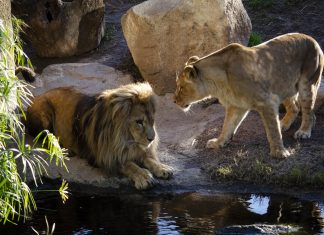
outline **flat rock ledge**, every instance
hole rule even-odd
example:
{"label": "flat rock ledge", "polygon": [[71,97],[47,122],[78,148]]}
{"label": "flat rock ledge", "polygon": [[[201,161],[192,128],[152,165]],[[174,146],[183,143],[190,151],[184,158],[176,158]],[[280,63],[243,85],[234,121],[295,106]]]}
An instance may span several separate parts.
{"label": "flat rock ledge", "polygon": [[[177,187],[196,185],[203,185],[210,186],[213,182],[201,172],[199,166],[193,165],[189,162],[195,157],[195,151],[196,137],[203,132],[207,123],[217,118],[217,112],[221,116],[223,112],[219,106],[211,106],[207,108],[203,108],[198,105],[192,111],[194,115],[186,114],[173,103],[173,93],[158,97],[158,109],[156,115],[156,123],[160,141],[158,153],[161,161],[174,167],[175,169],[175,174],[172,180],[168,181],[160,180],[160,184],[164,186]],[[64,86],[72,86],[88,94],[95,94],[105,89],[114,88],[134,81],[131,76],[104,65],[96,63],[69,63],[67,64],[56,64],[46,67],[33,85],[32,93],[36,96],[41,94],[51,89]],[[86,160],[73,156],[66,163],[68,171],[61,167],[57,167],[54,163],[49,163],[48,172],[48,177],[52,179],[62,178],[72,183],[76,183],[103,188],[118,188],[131,185],[129,180],[123,177],[110,176],[102,170],[89,165]]]}
{"label": "flat rock ledge", "polygon": [[278,225],[258,224],[255,224],[251,225],[236,225],[223,228],[215,232],[216,235],[224,235],[243,234],[248,235],[265,234],[270,235],[285,234],[289,234],[295,232],[296,232],[301,228],[290,226],[292,225]]}

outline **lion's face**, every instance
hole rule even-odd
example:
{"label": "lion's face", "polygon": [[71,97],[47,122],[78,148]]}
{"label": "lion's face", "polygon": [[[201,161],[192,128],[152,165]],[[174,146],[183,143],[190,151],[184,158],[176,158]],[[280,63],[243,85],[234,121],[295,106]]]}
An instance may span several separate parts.
{"label": "lion's face", "polygon": [[150,145],[154,140],[156,136],[154,125],[154,112],[153,107],[146,105],[140,104],[136,104],[132,109],[128,125],[129,125],[129,129],[135,143],[139,145],[144,150],[150,146]]}
{"label": "lion's face", "polygon": [[201,86],[202,86],[200,81],[197,77],[197,74],[194,67],[192,66],[186,66],[185,68],[180,74],[177,78],[176,83],[176,89],[174,99],[175,103],[184,109],[189,109],[191,104],[204,98],[204,93]]}

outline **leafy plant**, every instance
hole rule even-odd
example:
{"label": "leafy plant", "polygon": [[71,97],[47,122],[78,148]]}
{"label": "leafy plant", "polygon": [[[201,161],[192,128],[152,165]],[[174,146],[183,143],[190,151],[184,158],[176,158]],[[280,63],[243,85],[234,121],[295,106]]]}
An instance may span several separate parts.
{"label": "leafy plant", "polygon": [[115,26],[113,24],[109,24],[106,28],[104,36],[104,39],[107,41],[111,41],[113,38],[116,32],[117,31]]}
{"label": "leafy plant", "polygon": [[216,172],[216,175],[221,177],[224,178],[228,178],[232,175],[233,171],[231,167],[229,166],[222,166],[217,168],[215,174]]}
{"label": "leafy plant", "polygon": [[[18,79],[15,75],[14,69],[15,65],[24,65],[26,62],[31,68],[31,64],[27,56],[22,49],[22,43],[19,38],[19,33],[22,28],[23,24],[20,20],[13,18],[13,28],[6,26],[0,19],[0,221],[4,223],[8,221],[13,222],[21,218],[19,217],[28,218],[31,212],[37,209],[33,194],[26,182],[27,176],[27,171],[31,173],[34,182],[36,186],[41,182],[41,177],[46,171],[47,162],[45,158],[48,157],[50,162],[55,157],[56,163],[65,166],[64,162],[66,158],[65,150],[60,148],[58,141],[53,134],[46,132],[45,140],[41,143],[38,143],[40,134],[34,141],[33,147],[25,142],[25,131],[24,126],[20,120],[25,117],[23,109],[23,104],[29,104],[32,95],[28,88],[28,84]],[[63,186],[60,190],[60,194],[66,196],[66,188],[67,184],[63,182]],[[22,165],[22,173],[19,175],[19,161]]]}
{"label": "leafy plant", "polygon": [[253,32],[250,36],[248,44],[249,47],[252,47],[257,45],[261,43],[262,43],[262,39],[261,36],[257,35],[259,34],[254,33]]}
{"label": "leafy plant", "polygon": [[[46,216],[45,215],[46,229],[46,233],[44,234],[49,235],[53,235],[54,233],[55,228],[55,224],[54,222],[51,228],[50,227],[48,221]],[[40,235],[40,234],[35,228],[31,227],[32,229],[35,233],[35,234]]]}

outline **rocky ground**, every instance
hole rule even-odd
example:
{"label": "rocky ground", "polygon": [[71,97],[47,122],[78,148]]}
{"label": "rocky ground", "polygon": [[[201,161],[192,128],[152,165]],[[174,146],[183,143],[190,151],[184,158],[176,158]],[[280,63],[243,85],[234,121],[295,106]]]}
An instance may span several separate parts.
{"label": "rocky ground", "polygon": [[[207,140],[218,135],[224,118],[224,109],[218,104],[207,104],[196,105],[190,114],[185,114],[173,104],[171,93],[159,98],[160,110],[157,114],[157,123],[161,142],[159,150],[160,156],[163,161],[175,167],[175,177],[170,181],[160,181],[161,185],[165,188],[184,190],[193,189],[234,190],[245,191],[248,184],[251,190],[271,191],[273,186],[280,187],[279,191],[285,192],[288,185],[294,193],[295,186],[323,188],[324,182],[324,106],[318,107],[317,113],[317,123],[311,139],[300,142],[294,140],[292,136],[298,127],[299,119],[288,132],[283,135],[285,145],[294,153],[289,159],[281,161],[270,158],[268,154],[269,150],[261,119],[256,113],[250,113],[248,117],[243,123],[230,145],[219,151],[206,150],[204,146]],[[324,8],[324,2],[320,0],[301,1],[295,0],[273,0],[261,1],[243,0],[251,19],[254,33],[259,34],[264,41],[277,35],[288,32],[302,32],[312,35],[324,48],[324,30],[321,18]],[[132,75],[134,81],[142,80],[133,62],[121,30],[120,17],[128,9],[141,0],[106,0],[106,35],[98,49],[81,56],[66,58],[48,59],[38,58],[30,47],[27,51],[39,74],[48,64],[73,62],[84,63],[95,62],[110,66]],[[86,163],[74,157],[70,163],[70,172],[80,172],[75,175],[71,174],[59,173],[75,182],[103,187],[125,185],[127,181],[114,178],[109,178],[97,169],[89,168]],[[84,77],[105,76],[94,69],[92,74]],[[53,76],[51,72],[44,76]],[[85,176],[86,170],[90,175]],[[268,5],[262,5],[265,1]],[[126,80],[122,80],[121,84]]]}

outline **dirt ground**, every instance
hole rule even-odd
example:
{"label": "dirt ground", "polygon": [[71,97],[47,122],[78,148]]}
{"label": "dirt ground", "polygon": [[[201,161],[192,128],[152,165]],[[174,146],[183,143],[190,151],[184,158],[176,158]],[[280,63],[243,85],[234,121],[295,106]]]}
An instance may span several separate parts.
{"label": "dirt ground", "polygon": [[[223,121],[223,116],[219,114],[217,119],[207,123],[206,129],[197,139],[196,152],[195,157],[186,158],[181,152],[183,159],[183,168],[201,168],[207,179],[211,175],[216,182],[230,182],[242,181],[255,184],[270,184],[282,186],[294,185],[324,187],[324,106],[317,111],[317,123],[311,139],[299,142],[293,138],[293,133],[298,129],[300,122],[299,118],[291,129],[283,134],[284,144],[294,153],[289,159],[282,161],[276,160],[269,157],[269,147],[261,120],[258,114],[252,112],[242,124],[232,142],[222,150],[216,151],[206,150],[204,146],[208,139],[217,137],[220,132]],[[312,36],[324,47],[324,31],[323,22],[324,0],[310,0],[306,1],[296,0],[242,0],[251,19],[254,33],[261,36],[263,41],[284,33],[293,32],[302,32]],[[37,72],[41,72],[46,65],[57,63],[80,62],[98,62],[115,68],[132,75],[136,81],[142,80],[141,76],[133,62],[121,29],[120,18],[130,7],[143,0],[106,0],[106,34],[100,46],[95,50],[80,56],[65,58],[46,59],[37,57],[32,48],[27,44],[26,49],[35,67]],[[181,146],[170,146],[169,147],[180,153]],[[212,104],[211,106],[220,106],[219,104]],[[217,107],[217,111],[222,108]]]}
{"label": "dirt ground", "polygon": [[281,34],[295,32],[304,33],[313,37],[318,41],[322,48],[324,48],[324,29],[323,25],[324,1],[320,0],[243,0],[244,5],[250,17],[252,24],[252,31],[260,36],[265,41]]}

